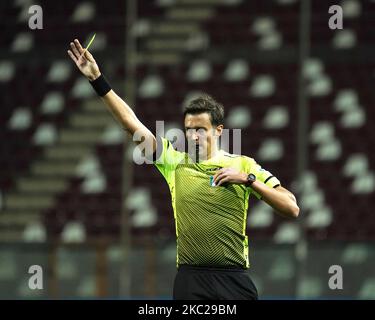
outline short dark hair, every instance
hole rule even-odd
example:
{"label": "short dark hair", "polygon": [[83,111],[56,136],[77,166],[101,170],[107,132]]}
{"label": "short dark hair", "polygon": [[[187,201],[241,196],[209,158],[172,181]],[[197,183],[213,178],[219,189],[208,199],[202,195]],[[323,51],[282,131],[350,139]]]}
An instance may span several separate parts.
{"label": "short dark hair", "polygon": [[210,116],[211,123],[216,126],[220,125],[224,123],[224,107],[208,94],[204,94],[192,100],[188,104],[184,109],[184,119],[187,114],[198,114],[207,112]]}

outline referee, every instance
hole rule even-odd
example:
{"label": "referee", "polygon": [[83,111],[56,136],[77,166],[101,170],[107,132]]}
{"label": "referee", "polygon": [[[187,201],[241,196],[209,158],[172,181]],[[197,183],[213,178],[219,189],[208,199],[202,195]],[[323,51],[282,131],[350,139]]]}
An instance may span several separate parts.
{"label": "referee", "polygon": [[282,186],[279,180],[250,157],[230,154],[218,148],[218,141],[223,131],[224,108],[207,94],[191,101],[184,111],[184,119],[185,133],[188,144],[188,152],[180,152],[175,150],[170,142],[162,137],[155,137],[139,120],[133,111],[112,89],[101,73],[92,55],[75,39],[70,45],[69,55],[82,73],[86,76],[97,93],[122,127],[132,135],[136,132],[145,138],[139,144],[146,140],[151,142],[151,150],[145,150],[145,157],[154,159],[154,163],[167,182],[170,190],[176,228],[177,248],[177,274],[174,282],[173,299],[226,300],[258,300],[257,290],[247,271],[249,267],[248,246],[248,239],[246,235],[248,200],[251,194],[267,203],[281,215],[287,218],[296,218],[299,214],[299,208],[293,194]]}

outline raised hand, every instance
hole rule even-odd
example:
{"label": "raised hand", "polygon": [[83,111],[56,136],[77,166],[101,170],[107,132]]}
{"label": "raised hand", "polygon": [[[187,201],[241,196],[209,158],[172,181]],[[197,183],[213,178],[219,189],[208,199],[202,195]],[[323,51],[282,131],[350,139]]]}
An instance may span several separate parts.
{"label": "raised hand", "polygon": [[83,48],[77,38],[72,42],[70,44],[71,50],[67,50],[70,57],[74,62],[83,75],[87,77],[91,81],[97,79],[101,74],[98,66],[96,62],[91,53],[87,50]]}

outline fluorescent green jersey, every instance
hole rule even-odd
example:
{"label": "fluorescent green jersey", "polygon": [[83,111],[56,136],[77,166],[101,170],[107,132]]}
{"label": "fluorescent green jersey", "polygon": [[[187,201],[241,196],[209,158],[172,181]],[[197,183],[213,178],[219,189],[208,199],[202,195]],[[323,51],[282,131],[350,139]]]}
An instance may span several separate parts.
{"label": "fluorescent green jersey", "polygon": [[243,268],[249,268],[248,249],[248,239],[246,235],[246,228],[248,201],[251,193],[260,198],[259,194],[242,184],[229,184],[213,187],[210,180],[217,170],[226,167],[234,168],[243,172],[256,174],[257,180],[264,182],[268,187],[275,187],[280,184],[279,180],[270,173],[259,166],[254,159],[244,156],[233,155],[221,150],[211,159],[195,163],[189,160],[188,154],[176,151],[168,140],[162,138],[162,151],[155,164],[166,180],[170,189],[176,227],[177,245],[177,265],[183,264],[209,266],[239,266]]}

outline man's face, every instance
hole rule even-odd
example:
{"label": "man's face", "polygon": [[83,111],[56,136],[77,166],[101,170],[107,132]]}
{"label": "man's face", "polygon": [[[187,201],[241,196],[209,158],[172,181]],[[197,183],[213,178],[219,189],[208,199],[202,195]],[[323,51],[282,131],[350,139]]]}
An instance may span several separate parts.
{"label": "man's face", "polygon": [[188,151],[191,157],[197,161],[198,156],[199,157],[198,161],[200,160],[204,160],[211,157],[215,147],[218,137],[222,134],[223,125],[216,126],[212,126],[210,115],[204,111],[204,113],[194,114],[186,114],[184,122],[186,138],[188,143]]}

